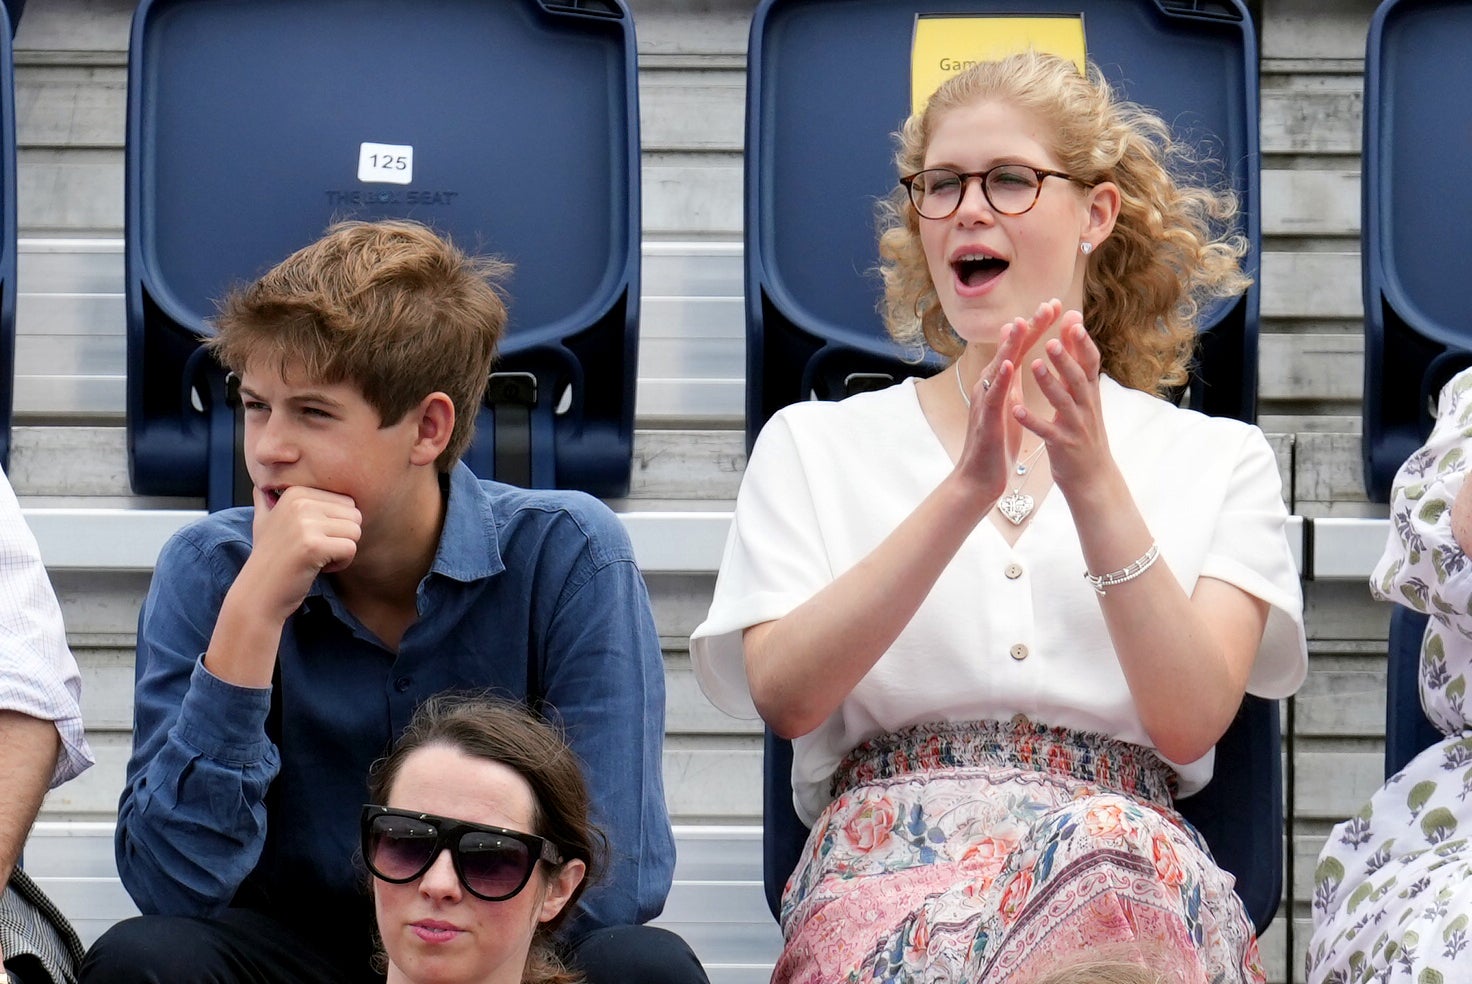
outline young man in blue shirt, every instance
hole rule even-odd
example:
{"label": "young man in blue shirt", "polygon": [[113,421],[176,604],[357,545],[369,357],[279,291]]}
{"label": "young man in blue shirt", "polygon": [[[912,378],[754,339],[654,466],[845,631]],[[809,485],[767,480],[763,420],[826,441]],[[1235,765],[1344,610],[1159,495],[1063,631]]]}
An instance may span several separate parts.
{"label": "young man in blue shirt", "polygon": [[677,936],[639,925],[660,912],[671,882],[674,850],[662,785],[663,664],[647,596],[622,527],[601,502],[580,493],[525,490],[478,479],[460,461],[507,316],[494,282],[505,268],[466,257],[422,226],[406,222],[344,223],[223,303],[210,348],[239,378],[254,507],[215,514],[178,533],[162,551],[140,620],[133,753],[119,810],[116,847],[120,874],[145,917],[116,925],[88,954],[83,981],[355,982],[372,980],[372,909],[355,839],[368,768],[388,747],[420,701],[447,688],[490,688],[529,702],[560,723],[585,765],[597,819],[611,844],[606,876],[586,893],[563,936],[591,980],[705,980],[697,961]]}

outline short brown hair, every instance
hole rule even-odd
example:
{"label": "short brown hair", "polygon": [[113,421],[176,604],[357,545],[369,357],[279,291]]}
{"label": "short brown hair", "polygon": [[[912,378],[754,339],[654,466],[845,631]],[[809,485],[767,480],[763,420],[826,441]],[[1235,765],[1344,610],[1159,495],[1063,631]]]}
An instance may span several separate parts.
{"label": "short brown hair", "polygon": [[221,302],[214,323],[216,334],[204,342],[228,370],[240,372],[262,359],[273,361],[283,374],[299,371],[312,381],[330,384],[349,382],[357,386],[384,426],[396,423],[429,393],[444,391],[455,405],[452,437],[436,463],[441,472],[450,470],[468,447],[498,344],[507,324],[507,310],[499,286],[511,267],[497,260],[471,257],[422,224],[401,220],[335,223],[320,240],[297,251],[250,285],[231,291]]}
{"label": "short brown hair", "polygon": [[607,848],[605,834],[591,821],[589,795],[579,760],[561,732],[519,703],[483,693],[449,693],[434,696],[418,707],[390,753],[372,766],[369,778],[369,801],[385,805],[407,757],[426,746],[443,746],[508,767],[526,780],[533,793],[532,833],[550,840],[565,858],[583,860],[587,873],[557,917],[537,927],[522,980],[528,984],[570,984],[582,978],[565,970],[551,944],[551,933],[568,917],[585,888],[599,875]]}
{"label": "short brown hair", "polygon": [[[1028,113],[1052,130],[1054,154],[1068,173],[1089,185],[1112,181],[1120,190],[1121,209],[1112,233],[1095,249],[1088,263],[1084,291],[1084,323],[1100,350],[1103,370],[1123,385],[1160,395],[1187,382],[1202,304],[1241,293],[1251,282],[1239,266],[1248,244],[1234,226],[1238,207],[1234,193],[1190,178],[1206,165],[1191,146],[1176,139],[1167,124],[1153,111],[1119,98],[1094,64],[1082,75],[1071,60],[1030,50],[999,61],[983,62],[949,79],[936,91],[923,111],[910,117],[896,135],[899,146],[895,160],[901,177],[919,171],[940,118],[954,109],[994,100]],[[880,204],[880,270],[885,289],[882,310],[890,335],[910,348],[921,342],[943,356],[958,357],[963,347],[941,308],[920,243],[917,216],[902,185]]]}

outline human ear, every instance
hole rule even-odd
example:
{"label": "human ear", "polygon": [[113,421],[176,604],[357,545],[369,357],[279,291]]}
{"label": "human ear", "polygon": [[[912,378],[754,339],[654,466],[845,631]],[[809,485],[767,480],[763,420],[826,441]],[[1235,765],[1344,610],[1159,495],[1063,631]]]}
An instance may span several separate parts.
{"label": "human ear", "polygon": [[1085,215],[1086,223],[1080,238],[1082,242],[1090,242],[1095,248],[1110,235],[1118,218],[1121,207],[1121,195],[1117,186],[1111,182],[1101,182],[1088,190],[1085,200],[1086,211]]}
{"label": "human ear", "polygon": [[555,918],[561,913],[586,875],[586,864],[580,859],[570,859],[563,864],[553,877],[549,879],[539,915],[539,922],[546,922]]}
{"label": "human ear", "polygon": [[455,410],[453,402],[447,394],[437,391],[426,396],[412,412],[415,416],[416,430],[411,456],[413,464],[432,464],[437,460],[451,439],[455,420]]}

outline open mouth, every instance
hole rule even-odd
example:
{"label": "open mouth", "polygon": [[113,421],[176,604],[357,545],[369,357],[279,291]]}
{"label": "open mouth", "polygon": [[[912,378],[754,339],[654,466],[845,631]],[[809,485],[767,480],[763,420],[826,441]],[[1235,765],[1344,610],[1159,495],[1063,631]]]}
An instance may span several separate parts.
{"label": "open mouth", "polygon": [[277,504],[288,487],[274,487],[270,488],[263,488],[262,491],[266,498],[269,506],[273,508]]}
{"label": "open mouth", "polygon": [[1010,266],[1008,262],[997,257],[981,253],[972,253],[963,255],[952,261],[951,265],[959,282],[965,287],[974,288],[983,286],[1002,274]]}

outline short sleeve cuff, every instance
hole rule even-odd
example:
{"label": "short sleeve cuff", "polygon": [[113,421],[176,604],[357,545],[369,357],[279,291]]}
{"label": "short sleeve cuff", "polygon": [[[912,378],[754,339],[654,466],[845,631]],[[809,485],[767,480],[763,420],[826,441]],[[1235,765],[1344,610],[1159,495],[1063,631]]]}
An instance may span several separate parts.
{"label": "short sleeve cuff", "polygon": [[79,717],[55,721],[61,741],[61,748],[50,784],[52,789],[79,775],[95,762],[85,735],[85,724]]}
{"label": "short sleeve cuff", "polygon": [[227,683],[205,669],[202,653],[193,670],[189,688],[185,695],[176,727],[177,736],[207,756],[219,762],[243,767],[257,764],[267,758],[271,746],[265,735],[265,724],[271,705],[271,688],[249,688]]}
{"label": "short sleeve cuff", "polygon": [[759,715],[751,696],[745,668],[743,633],[751,626],[782,618],[806,600],[778,592],[765,592],[717,605],[706,620],[693,632],[690,640],[692,664],[698,684],[714,706],[731,716],[742,719],[756,719]]}
{"label": "short sleeve cuff", "polygon": [[759,716],[751,697],[745,674],[742,641],[743,628],[734,628],[723,631],[712,630],[703,625],[690,640],[693,671],[702,691],[715,707],[729,715],[741,719],[753,719]]}
{"label": "short sleeve cuff", "polygon": [[1200,575],[1224,581],[1269,604],[1268,618],[1246,689],[1256,696],[1272,699],[1286,698],[1296,692],[1305,680],[1307,672],[1307,652],[1306,635],[1302,619],[1302,601],[1299,593],[1236,560],[1218,555],[1207,558]]}

